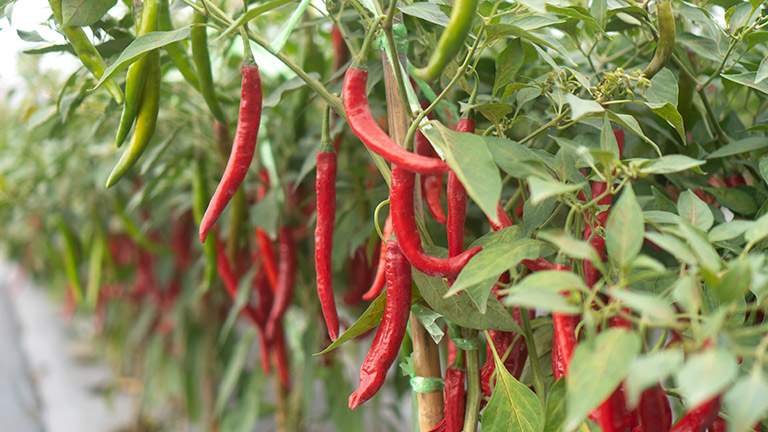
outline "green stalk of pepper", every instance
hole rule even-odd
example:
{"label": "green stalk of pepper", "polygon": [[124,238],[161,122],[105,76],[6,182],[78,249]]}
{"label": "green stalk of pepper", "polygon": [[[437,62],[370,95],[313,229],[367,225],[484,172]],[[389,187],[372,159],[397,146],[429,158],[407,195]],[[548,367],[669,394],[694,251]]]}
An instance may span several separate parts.
{"label": "green stalk of pepper", "polygon": [[[143,95],[144,91],[144,86],[148,78],[149,63],[150,53],[147,53],[134,62],[128,69],[126,77],[126,94],[125,101],[118,128],[116,139],[116,146],[120,147],[127,136],[136,118]],[[159,0],[145,0],[143,5],[141,17],[141,22],[138,27],[137,36],[140,36],[158,30],[158,19],[160,4]]]}
{"label": "green stalk of pepper", "polygon": [[[198,226],[202,219],[210,198],[208,192],[204,163],[202,158],[198,157],[194,166],[193,187],[193,213]],[[204,291],[207,291],[212,284],[217,274],[217,250],[216,246],[217,240],[217,231],[212,231],[202,246],[206,262],[203,281]]]}
{"label": "green stalk of pepper", "polygon": [[72,287],[73,292],[76,304],[82,302],[82,287],[77,268],[77,263],[76,242],[74,237],[69,228],[60,215],[57,219],[57,223],[58,229],[63,239],[64,255],[63,253],[65,271],[68,281]]}
{"label": "green stalk of pepper", "polygon": [[128,146],[110,174],[106,183],[106,188],[113,187],[137,161],[146,148],[155,130],[159,108],[161,74],[159,54],[156,50],[147,54],[148,68],[146,80],[139,104],[134,133]]}
{"label": "green stalk of pepper", "polygon": [[[53,12],[55,18],[61,27],[62,32],[73,48],[76,54],[84,66],[93,74],[96,79],[100,79],[107,67],[103,59],[91,42],[81,27],[63,27],[61,0],[49,0],[49,4]],[[122,104],[124,100],[123,94],[120,88],[113,78],[104,83],[107,90],[113,98],[118,104]]]}
{"label": "green stalk of pepper", "polygon": [[213,81],[207,41],[207,32],[205,24],[207,20],[206,16],[195,11],[193,19],[193,24],[190,33],[193,61],[197,69],[200,90],[206,103],[214,116],[215,119],[224,124],[228,124],[226,117],[216,97]]}
{"label": "green stalk of pepper", "polygon": [[[199,90],[199,86],[197,74],[189,58],[185,47],[183,41],[178,41],[173,43],[169,44],[164,47],[175,66],[183,76],[187,82],[195,88]],[[172,31],[174,28],[170,13],[168,0],[161,0],[159,11],[159,30],[164,31]]]}
{"label": "green stalk of pepper", "polygon": [[90,251],[89,260],[89,266],[88,279],[86,289],[86,295],[87,303],[92,307],[96,307],[98,300],[101,284],[103,263],[106,248],[104,234],[97,218],[94,216],[94,227],[93,238]]}

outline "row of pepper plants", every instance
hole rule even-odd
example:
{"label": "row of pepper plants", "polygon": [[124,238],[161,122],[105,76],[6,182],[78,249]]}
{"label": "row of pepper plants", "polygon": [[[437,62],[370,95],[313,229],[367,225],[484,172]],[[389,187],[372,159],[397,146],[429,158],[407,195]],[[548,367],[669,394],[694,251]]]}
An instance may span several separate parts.
{"label": "row of pepper plants", "polygon": [[[30,91],[9,94],[0,117],[0,217],[4,221],[3,252],[61,300],[66,314],[91,317],[103,353],[139,392],[135,430],[163,430],[190,424],[207,431],[303,430],[537,431],[759,431],[768,410],[767,349],[768,239],[768,8],[759,0],[424,1],[372,0],[170,1],[49,0],[50,15],[39,20],[61,35],[47,39],[33,29],[18,29],[19,38],[31,44],[18,63]],[[68,76],[40,69],[40,58],[76,58],[83,66]],[[0,15],[10,23],[21,2],[1,0]]]}

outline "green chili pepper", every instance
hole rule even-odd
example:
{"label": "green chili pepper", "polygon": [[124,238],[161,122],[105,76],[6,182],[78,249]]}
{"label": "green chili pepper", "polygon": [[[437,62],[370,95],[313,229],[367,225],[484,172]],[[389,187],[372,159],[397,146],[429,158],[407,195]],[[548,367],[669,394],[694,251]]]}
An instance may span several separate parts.
{"label": "green chili pepper", "polygon": [[242,237],[240,234],[242,232],[244,223],[246,219],[247,213],[245,195],[242,187],[239,187],[232,199],[230,208],[229,223],[229,236],[227,240],[227,255],[232,262],[236,262],[239,243]]}
{"label": "green chili pepper", "polygon": [[[172,61],[176,67],[186,80],[190,84],[197,89],[199,88],[198,79],[197,75],[187,54],[183,41],[178,41],[173,43],[169,44],[164,47]],[[174,29],[173,23],[171,19],[168,0],[161,0],[159,11],[159,30],[164,31],[170,31]]]}
{"label": "green chili pepper", "polygon": [[77,254],[76,241],[68,226],[60,216],[56,218],[59,231],[62,236],[64,250],[63,259],[66,275],[69,282],[72,287],[76,303],[80,303],[82,299],[82,287],[77,268]]}
{"label": "green chili pepper", "polygon": [[[200,224],[209,201],[209,197],[205,172],[205,168],[202,157],[198,157],[194,167],[193,188],[193,212],[196,222]],[[203,281],[204,281],[204,290],[208,289],[216,278],[217,273],[217,251],[216,247],[217,239],[217,234],[214,230],[202,245],[206,263]]]}
{"label": "green chili pepper", "polygon": [[[136,117],[144,93],[143,88],[147,79],[149,58],[151,53],[147,53],[134,62],[129,68],[126,77],[126,94],[125,101],[118,128],[116,139],[116,146],[120,147],[127,136]],[[160,2],[157,0],[145,0],[142,9],[141,22],[138,28],[137,37],[158,30],[158,19]]]}
{"label": "green chili pepper", "polygon": [[[55,18],[61,27],[62,31],[82,63],[97,79],[100,79],[106,68],[106,64],[81,27],[62,27],[62,13],[61,0],[49,0],[49,4],[53,12]],[[113,98],[118,104],[122,104],[124,99],[122,91],[113,78],[104,83],[107,90]]]}
{"label": "green chili pepper", "polygon": [[414,75],[419,78],[425,81],[431,81],[439,77],[446,64],[454,58],[464,44],[471,29],[476,13],[478,0],[456,0],[453,6],[448,25],[442,34],[435,49],[430,57],[428,63],[425,67],[414,70]]}
{"label": "green chili pepper", "polygon": [[139,104],[135,129],[129,145],[110,174],[106,184],[107,189],[116,184],[137,161],[146,148],[154,133],[159,109],[160,87],[160,63],[159,54],[156,50],[147,54],[148,62],[148,68],[146,80]]}
{"label": "green chili pepper", "polygon": [[672,56],[676,38],[675,20],[670,1],[662,1],[657,4],[658,27],[659,33],[657,47],[653,58],[642,74],[649,80],[664,67],[668,63]]}
{"label": "green chili pepper", "polygon": [[198,24],[192,26],[190,36],[191,40],[193,61],[197,69],[200,90],[206,103],[211,111],[215,119],[224,124],[228,123],[216,97],[213,81],[209,54],[207,42],[206,24],[207,20],[205,15],[195,12],[193,19],[193,24]]}
{"label": "green chili pepper", "polygon": [[94,218],[94,230],[89,259],[89,270],[86,291],[87,302],[91,307],[95,307],[97,303],[101,284],[103,263],[105,249],[105,239],[101,227],[97,218]]}

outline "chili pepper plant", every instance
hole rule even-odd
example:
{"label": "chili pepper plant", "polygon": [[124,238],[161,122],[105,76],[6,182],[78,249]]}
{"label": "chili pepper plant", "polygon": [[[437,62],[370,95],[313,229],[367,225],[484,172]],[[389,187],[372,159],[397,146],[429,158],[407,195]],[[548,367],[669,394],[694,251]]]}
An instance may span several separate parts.
{"label": "chili pepper plant", "polygon": [[[135,430],[187,428],[210,431],[278,430],[561,431],[760,431],[768,413],[768,135],[768,7],[760,0],[383,1],[51,0],[37,27],[16,29],[26,49],[15,61],[27,88],[8,92],[0,109],[0,248],[61,302],[67,317],[91,320],[99,350],[136,395]],[[24,1],[0,0],[0,19],[11,26]],[[64,57],[82,66],[68,72],[43,66]]]}

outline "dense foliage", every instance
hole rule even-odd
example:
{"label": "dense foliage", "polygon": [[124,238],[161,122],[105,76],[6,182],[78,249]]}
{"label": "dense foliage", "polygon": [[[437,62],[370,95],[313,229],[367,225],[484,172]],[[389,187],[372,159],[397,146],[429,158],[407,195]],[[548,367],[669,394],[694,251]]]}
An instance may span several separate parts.
{"label": "dense foliage", "polygon": [[[427,431],[443,417],[440,368],[423,357],[437,355],[467,376],[444,378],[468,394],[446,391],[445,407],[460,405],[464,431],[481,430],[630,430],[633,419],[608,427],[609,414],[633,411],[660,382],[676,419],[698,408],[711,410],[710,430],[751,430],[768,413],[768,379],[766,375],[768,267],[768,10],[761,0],[671,1],[671,15],[660,12],[667,3],[629,0],[478,2],[469,35],[459,41],[455,58],[441,38],[451,18],[451,2],[300,1],[240,2],[203,0],[170,4],[170,24],[152,28],[138,3],[103,0],[49,0],[60,11],[39,20],[63,32],[68,42],[46,41],[34,31],[19,31],[21,39],[39,44],[18,60],[30,91],[0,107],[0,218],[4,223],[1,249],[78,313],[92,315],[105,351],[122,373],[142,380],[142,405],[136,423],[160,431],[188,421],[206,430],[251,430],[257,421],[274,417],[277,430],[307,430],[323,425],[340,430],[401,430],[408,422]],[[391,165],[365,147],[350,129],[341,96],[345,71],[359,62],[368,69],[368,102],[376,120],[409,149],[421,130],[468,192],[465,247],[483,246],[454,280],[433,278],[413,269],[412,321],[383,391],[355,411],[348,409],[348,397],[358,386],[358,371],[383,314],[386,293],[370,302],[362,298],[377,274],[390,188]],[[256,154],[243,183],[203,247],[198,239],[198,223],[228,159],[240,103],[241,64],[251,48],[260,68],[263,102]],[[316,292],[314,229],[316,220],[315,153],[331,138],[339,159],[331,266],[342,333],[331,345]],[[133,135],[118,150],[114,138],[135,92],[124,81],[152,85],[153,75],[131,78],[143,60],[158,61],[159,114],[146,149],[109,190],[104,184],[126,148],[132,151],[144,124],[140,107]],[[281,259],[288,241],[296,249],[292,302],[274,337],[268,338],[249,316],[268,299],[269,248]],[[416,188],[417,223],[429,255],[447,257],[443,173]],[[40,56],[83,56],[82,39],[95,45],[107,68],[84,67],[67,77],[39,71]],[[437,79],[429,83],[399,72],[425,66],[436,50],[449,56]],[[562,320],[571,321],[572,353],[563,357]],[[462,116],[475,119],[476,133],[453,131]],[[0,0],[0,16],[10,19],[19,2]],[[209,60],[213,86],[206,89],[202,60]],[[323,112],[331,109],[329,135],[323,136]],[[358,55],[366,35],[373,38],[362,56]],[[604,405],[618,397],[623,401],[617,410]]]}

